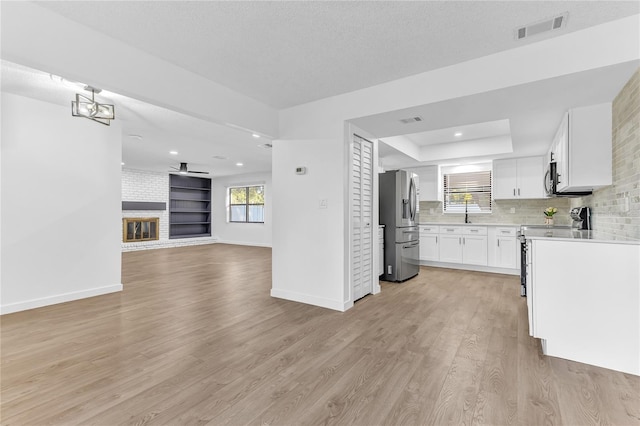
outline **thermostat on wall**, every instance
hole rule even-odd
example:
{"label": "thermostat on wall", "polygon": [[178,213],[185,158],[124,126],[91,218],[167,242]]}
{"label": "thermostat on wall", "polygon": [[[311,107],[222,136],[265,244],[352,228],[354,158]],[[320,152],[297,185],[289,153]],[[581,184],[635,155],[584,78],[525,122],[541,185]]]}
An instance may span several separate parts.
{"label": "thermostat on wall", "polygon": [[295,173],[299,175],[303,175],[306,174],[307,169],[305,168],[307,167],[296,167],[295,172]]}

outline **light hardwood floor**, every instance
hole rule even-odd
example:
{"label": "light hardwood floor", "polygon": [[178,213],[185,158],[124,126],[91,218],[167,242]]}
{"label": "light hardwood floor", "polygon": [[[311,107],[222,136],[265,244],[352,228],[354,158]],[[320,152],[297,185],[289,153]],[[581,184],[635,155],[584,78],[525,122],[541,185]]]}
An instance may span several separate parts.
{"label": "light hardwood floor", "polygon": [[380,295],[365,297],[346,313],[271,298],[271,249],[218,244],[123,254],[123,292],[4,316],[1,320],[1,421],[2,425],[81,424],[234,424],[438,425],[445,424],[539,425],[640,424],[640,381],[639,377],[541,355],[539,343],[527,335],[526,301],[519,297],[518,277],[422,267],[419,277],[402,284],[383,283]]}

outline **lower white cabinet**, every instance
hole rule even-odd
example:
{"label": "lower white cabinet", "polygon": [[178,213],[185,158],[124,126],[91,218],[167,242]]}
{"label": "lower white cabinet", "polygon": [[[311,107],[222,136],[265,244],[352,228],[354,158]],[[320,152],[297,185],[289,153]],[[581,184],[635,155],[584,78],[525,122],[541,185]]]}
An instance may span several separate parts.
{"label": "lower white cabinet", "polygon": [[444,262],[486,266],[487,264],[487,226],[466,226],[462,227],[452,226],[441,226],[439,229],[440,243],[439,252],[440,256],[439,261]]}
{"label": "lower white cabinet", "polygon": [[458,226],[439,226],[439,233],[440,238],[439,251],[439,262],[458,263],[462,263],[462,228]]}
{"label": "lower white cabinet", "polygon": [[488,242],[489,254],[489,266],[512,269],[519,268],[519,255],[520,251],[519,242],[516,237],[517,227],[495,227],[490,230]]}
{"label": "lower white cabinet", "polygon": [[439,261],[443,262],[458,263],[462,263],[462,235],[440,234],[439,255]]}
{"label": "lower white cabinet", "polygon": [[433,261],[439,261],[440,257],[439,250],[439,230],[438,226],[420,226],[419,229],[420,251],[420,260]]}
{"label": "lower white cabinet", "polygon": [[465,235],[463,238],[462,251],[463,249],[462,256],[463,264],[479,265],[483,266],[487,266],[487,236],[475,235]]}
{"label": "lower white cabinet", "polygon": [[[419,228],[420,234],[420,261],[435,262],[436,266],[455,267],[455,264],[462,265],[470,265],[468,269],[487,270],[515,275],[519,274],[520,262],[520,244],[517,238],[518,226],[484,225],[473,225],[469,224],[455,225],[421,224]],[[444,265],[436,265],[440,263]]]}

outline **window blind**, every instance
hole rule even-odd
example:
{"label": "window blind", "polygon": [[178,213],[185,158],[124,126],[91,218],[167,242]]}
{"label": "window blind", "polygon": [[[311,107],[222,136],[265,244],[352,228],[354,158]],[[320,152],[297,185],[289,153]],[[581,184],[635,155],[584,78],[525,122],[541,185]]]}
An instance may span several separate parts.
{"label": "window blind", "polygon": [[443,207],[445,212],[456,213],[464,213],[466,209],[470,213],[490,213],[492,206],[491,181],[491,171],[480,171],[476,172],[472,172],[449,174],[443,174],[443,186],[444,202]]}

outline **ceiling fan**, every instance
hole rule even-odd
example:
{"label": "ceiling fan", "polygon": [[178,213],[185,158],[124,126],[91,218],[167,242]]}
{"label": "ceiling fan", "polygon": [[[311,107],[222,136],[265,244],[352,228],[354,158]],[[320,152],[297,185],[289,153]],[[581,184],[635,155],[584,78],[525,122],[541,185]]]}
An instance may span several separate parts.
{"label": "ceiling fan", "polygon": [[174,167],[170,167],[181,174],[193,173],[204,174],[209,174],[209,172],[203,171],[198,171],[188,170],[187,163],[183,162],[182,161],[179,168]]}

